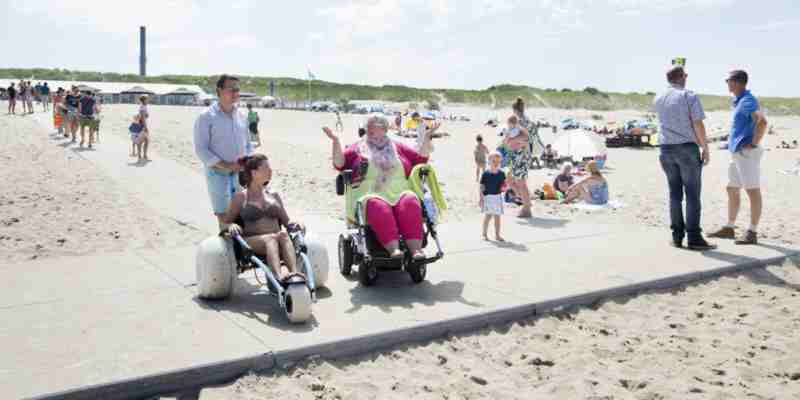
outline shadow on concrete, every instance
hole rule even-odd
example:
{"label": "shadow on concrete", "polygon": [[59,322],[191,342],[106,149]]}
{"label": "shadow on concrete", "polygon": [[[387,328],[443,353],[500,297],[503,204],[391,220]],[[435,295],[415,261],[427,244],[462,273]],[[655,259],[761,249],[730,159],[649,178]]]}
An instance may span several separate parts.
{"label": "shadow on concrete", "polygon": [[436,284],[425,281],[415,285],[406,272],[398,271],[382,271],[375,285],[368,287],[358,284],[350,290],[352,307],[344,312],[349,314],[358,312],[363,308],[376,308],[385,313],[391,313],[395,308],[412,309],[418,304],[431,306],[441,303],[457,302],[473,307],[483,307],[483,303],[473,302],[463,297],[464,283],[459,281],[442,281]]}
{"label": "shadow on concrete", "polygon": [[495,241],[486,241],[495,247],[503,249],[509,249],[514,251],[523,252],[528,252],[529,250],[528,246],[523,243],[516,243],[508,241],[503,242]]}
{"label": "shadow on concrete", "polygon": [[[277,297],[270,294],[258,284],[242,279],[238,279],[232,296],[227,299],[213,301],[201,299],[195,296],[193,300],[202,307],[224,313],[235,313],[274,328],[297,333],[313,331],[319,324],[313,312],[314,308],[312,304],[312,316],[305,324],[290,324],[283,310],[279,306]],[[332,296],[331,290],[323,288],[318,291],[318,299],[324,299]]]}
{"label": "shadow on concrete", "polygon": [[565,226],[571,220],[554,218],[548,218],[532,217],[530,218],[517,218],[515,222],[519,225],[527,225],[538,228],[551,229],[560,228]]}

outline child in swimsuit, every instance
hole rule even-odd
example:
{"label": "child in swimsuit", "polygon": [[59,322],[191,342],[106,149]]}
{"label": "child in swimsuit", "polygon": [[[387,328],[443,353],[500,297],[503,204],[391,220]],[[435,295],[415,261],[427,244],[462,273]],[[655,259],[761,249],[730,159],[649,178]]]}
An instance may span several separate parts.
{"label": "child in swimsuit", "polygon": [[481,135],[477,135],[476,140],[476,146],[474,152],[474,157],[476,165],[476,180],[480,180],[481,176],[486,169],[487,158],[486,158],[489,152],[488,148],[483,143],[483,139]]}

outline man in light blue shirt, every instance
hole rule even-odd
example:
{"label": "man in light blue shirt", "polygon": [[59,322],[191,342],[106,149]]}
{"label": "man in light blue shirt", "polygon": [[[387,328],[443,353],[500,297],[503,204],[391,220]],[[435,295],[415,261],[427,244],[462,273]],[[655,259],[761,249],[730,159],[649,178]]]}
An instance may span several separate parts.
{"label": "man in light blue shirt", "polygon": [[216,87],[218,98],[211,106],[198,116],[194,126],[194,146],[196,154],[203,164],[208,187],[208,191],[213,211],[218,220],[220,228],[224,228],[223,218],[234,193],[239,189],[238,174],[241,168],[237,161],[241,157],[252,153],[252,146],[249,140],[247,117],[239,111],[237,106],[240,96],[239,78],[227,75],[222,75],[217,82]]}
{"label": "man in light blue shirt", "polygon": [[[660,155],[659,159],[666,176],[669,188],[671,229],[672,229],[672,246],[683,247],[683,237],[687,236],[687,244],[689,249],[701,251],[715,249],[715,245],[710,244],[702,237],[700,225],[701,209],[701,189],[702,167],[708,164],[710,158],[704,123],[705,116],[702,105],[697,95],[685,89],[688,76],[682,66],[671,67],[667,74],[667,80],[670,86],[654,100],[654,104],[659,120]],[[684,221],[683,205],[684,193],[686,200],[686,217]]]}
{"label": "man in light blue shirt", "polygon": [[747,90],[748,76],[744,70],[733,70],[726,80],[729,90],[734,96],[733,105],[732,124],[728,147],[731,154],[731,160],[728,170],[728,182],[726,190],[728,195],[728,223],[710,236],[729,239],[735,239],[735,224],[740,206],[740,193],[743,187],[747,193],[750,201],[751,211],[751,219],[749,229],[735,243],[740,245],[757,244],[757,226],[760,221],[763,203],[760,188],[760,164],[763,154],[763,150],[760,145],[767,130],[767,121],[763,114],[755,97]]}

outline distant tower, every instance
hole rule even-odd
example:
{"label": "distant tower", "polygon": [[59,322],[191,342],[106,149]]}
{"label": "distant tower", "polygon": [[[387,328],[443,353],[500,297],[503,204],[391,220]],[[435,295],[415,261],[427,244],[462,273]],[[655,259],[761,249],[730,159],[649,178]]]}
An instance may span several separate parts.
{"label": "distant tower", "polygon": [[140,26],[140,73],[139,71],[140,76],[145,77],[146,75],[146,30],[145,26]]}

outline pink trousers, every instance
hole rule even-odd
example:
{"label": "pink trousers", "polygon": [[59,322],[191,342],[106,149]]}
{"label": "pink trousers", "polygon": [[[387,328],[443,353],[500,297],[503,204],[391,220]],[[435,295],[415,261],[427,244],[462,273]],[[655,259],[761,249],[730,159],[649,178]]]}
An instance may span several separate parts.
{"label": "pink trousers", "polygon": [[401,235],[406,240],[422,240],[423,236],[422,217],[421,204],[415,195],[404,195],[394,207],[382,200],[374,198],[367,201],[366,208],[367,219],[370,226],[375,233],[379,242],[385,246],[390,242],[399,240]]}

